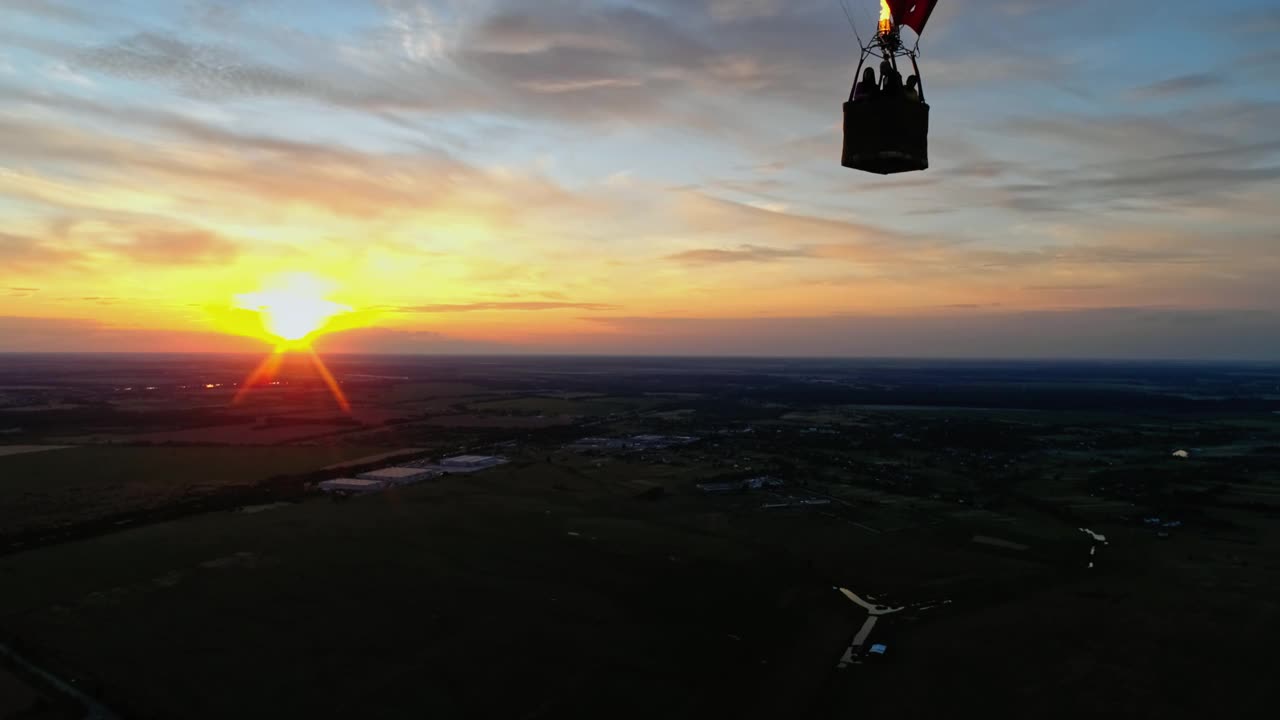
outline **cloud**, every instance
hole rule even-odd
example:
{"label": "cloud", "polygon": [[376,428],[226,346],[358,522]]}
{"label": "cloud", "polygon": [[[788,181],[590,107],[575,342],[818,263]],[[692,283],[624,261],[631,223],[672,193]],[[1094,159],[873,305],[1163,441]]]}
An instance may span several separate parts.
{"label": "cloud", "polygon": [[50,62],[43,69],[44,75],[53,81],[83,87],[92,86],[94,83],[88,78],[74,70],[64,62]]}
{"label": "cloud", "polygon": [[1004,186],[1006,207],[1025,213],[1058,213],[1084,210],[1103,211],[1109,210],[1128,211],[1148,210],[1170,202],[1185,200],[1203,203],[1246,187],[1272,183],[1280,178],[1280,165],[1261,167],[1213,167],[1191,163],[1178,168],[1171,163],[1162,168],[1144,168],[1139,164],[1079,172],[1038,183],[1011,183]]}
{"label": "cloud", "polygon": [[[212,99],[287,97],[363,112],[431,114],[466,112],[522,112],[573,122],[650,122],[655,118],[673,119],[683,114],[672,102],[713,54],[693,39],[675,19],[631,7],[583,8],[570,3],[551,3],[534,11],[500,6],[492,14],[463,23],[442,21],[427,6],[401,1],[385,2],[386,28],[335,48],[320,42],[300,42],[295,34],[278,38],[290,66],[253,57],[243,44],[192,42],[172,32],[144,31],[79,52],[74,63],[84,70],[142,81],[164,82],[193,97]],[[261,34],[262,27],[241,30]]]}
{"label": "cloud", "polygon": [[262,352],[266,347],[261,341],[222,333],[167,329],[156,329],[114,326],[96,320],[84,318],[58,318],[11,316],[0,316],[0,352],[99,352],[106,349],[117,352]]}
{"label": "cloud", "polygon": [[71,5],[53,0],[6,0],[5,9],[22,12],[65,23],[74,24],[87,24],[93,22],[97,17]]}
{"label": "cloud", "polygon": [[[1171,247],[1149,248],[1116,246],[1112,245],[1079,245],[1062,248],[1051,248],[1033,254],[1032,261],[1051,261],[1071,264],[1100,265],[1125,264],[1200,264],[1213,260],[1219,253],[1211,248],[1199,250]],[[1029,257],[1010,253],[1009,258]]]}
{"label": "cloud", "polygon": [[3,268],[31,272],[63,269],[86,270],[98,256],[113,255],[138,263],[160,265],[223,265],[235,259],[239,252],[238,244],[215,233],[192,229],[171,229],[137,228],[126,222],[100,221],[92,223],[92,230],[80,232],[75,221],[66,221],[63,231],[54,238],[38,238],[0,233],[0,264]]}
{"label": "cloud", "polygon": [[1167,308],[1117,307],[1079,310],[1004,312],[967,308],[921,315],[867,315],[748,318],[678,318],[644,317],[590,318],[610,331],[599,340],[596,351],[629,354],[875,357],[1144,359],[1206,359],[1275,361],[1280,358],[1280,313],[1247,309],[1202,310]]}
{"label": "cloud", "polygon": [[472,31],[469,42],[479,52],[515,55],[534,55],[556,48],[570,48],[602,51],[619,55],[645,49],[628,39],[637,37],[662,21],[657,16],[625,8],[601,8],[586,12],[567,12],[567,7],[551,5],[540,12],[509,8],[502,8],[478,24]]}
{"label": "cloud", "polygon": [[306,95],[314,91],[310,81],[302,77],[271,66],[245,61],[229,50],[208,45],[190,44],[172,37],[150,32],[139,32],[115,43],[96,47],[81,53],[76,63],[86,69],[136,80],[172,80],[186,91],[196,95],[212,97],[246,96]]}
{"label": "cloud", "polygon": [[[1005,312],[975,307],[958,307],[914,315],[867,315],[709,318],[628,317],[584,318],[601,331],[552,341],[512,343],[462,338],[432,331],[383,328],[362,328],[322,335],[316,343],[321,352],[408,354],[503,354],[529,352],[656,355],[718,355],[863,357],[1176,359],[1277,361],[1280,357],[1280,312],[1245,309],[1204,310],[1154,307],[1110,307],[1082,310]],[[0,352],[94,351],[105,347],[130,352],[199,350],[209,352],[262,352],[265,346],[257,340],[215,333],[118,327],[92,320],[0,316]]]}
{"label": "cloud", "polygon": [[572,122],[605,122],[631,125],[673,121],[685,111],[676,106],[690,80],[715,53],[695,39],[681,25],[662,15],[630,7],[583,7],[554,3],[539,7],[537,12],[503,8],[470,29],[452,59],[464,74],[481,79],[488,91],[486,102],[514,103],[528,112]]}
{"label": "cloud", "polygon": [[85,257],[80,252],[52,245],[40,239],[27,236],[0,232],[0,276],[7,270],[25,272],[43,270],[53,267],[78,268]]}
{"label": "cloud", "polygon": [[1236,11],[1231,21],[1227,24],[1235,28],[1254,33],[1272,33],[1280,30],[1280,8],[1267,7],[1248,10]]}
{"label": "cloud", "polygon": [[403,313],[426,313],[430,314],[487,311],[534,311],[568,309],[591,310],[608,310],[617,309],[616,305],[600,303],[548,301],[500,301],[498,302],[487,302],[430,304],[393,307],[393,311]]}
{"label": "cloud", "polygon": [[1100,284],[1051,284],[1047,285],[1036,285],[1026,286],[1026,290],[1054,292],[1060,291],[1064,292],[1087,291],[1103,290],[1108,288],[1108,285]]}
{"label": "cloud", "polygon": [[729,22],[749,19],[776,16],[785,6],[784,0],[707,0],[709,14],[716,20]]}
{"label": "cloud", "polygon": [[434,10],[425,3],[415,0],[380,0],[380,4],[389,13],[388,23],[405,57],[414,62],[433,62],[441,60],[447,53],[449,45],[448,37],[457,30],[439,18]]}
{"label": "cloud", "polygon": [[[230,131],[160,111],[122,112],[80,99],[62,97],[48,101],[54,106],[158,130],[184,142],[165,145],[143,143],[86,129],[25,120],[0,118],[0,150],[7,156],[45,163],[55,161],[75,167],[96,180],[87,192],[63,182],[39,182],[30,177],[14,177],[8,191],[73,208],[116,211],[119,205],[107,190],[130,185],[142,194],[173,193],[193,206],[204,207],[215,197],[232,206],[266,205],[274,212],[283,203],[301,203],[326,213],[360,218],[432,211],[467,212],[494,222],[526,216],[537,208],[572,208],[586,216],[587,205],[542,177],[476,168],[440,151],[422,149],[411,152],[361,152],[335,144],[315,143]],[[0,170],[0,187],[5,186],[5,173]],[[122,166],[131,171],[120,175]]]}
{"label": "cloud", "polygon": [[1211,204],[1250,188],[1273,184],[1280,176],[1280,148],[1271,129],[1280,121],[1280,103],[1247,102],[1195,108],[1164,119],[1132,115],[1094,116],[1064,114],[1010,119],[1005,125],[1011,136],[1068,154],[1073,162],[1067,165],[1022,166],[1019,179],[992,186],[1004,207],[1024,213],[1120,210],[1131,212],[1188,203]]}
{"label": "cloud", "polygon": [[1163,97],[1181,95],[1192,92],[1220,87],[1225,84],[1225,80],[1220,74],[1198,73],[1177,76],[1136,88],[1134,92],[1139,96],[1146,97]]}
{"label": "cloud", "polygon": [[315,342],[316,349],[326,353],[416,354],[509,354],[529,351],[517,345],[498,342],[460,338],[437,332],[380,328],[361,328],[321,335]]}
{"label": "cloud", "polygon": [[[441,61],[406,72],[379,63],[379,80],[397,88],[398,96],[363,97],[355,102],[390,109],[501,112],[577,124],[588,123],[620,130],[631,127],[676,127],[753,147],[774,127],[759,113],[730,111],[735,103],[761,108],[772,103],[789,102],[792,108],[820,107],[844,81],[848,28],[830,23],[830,9],[781,3],[774,0],[717,1],[710,4],[657,0],[643,3],[594,4],[568,1],[540,3],[498,2],[495,8],[456,25],[455,40]],[[418,88],[432,88],[429,101]]]}
{"label": "cloud", "polygon": [[240,250],[237,244],[214,233],[201,230],[139,230],[128,241],[118,247],[120,253],[138,262],[167,265],[200,264],[225,264],[234,259]]}
{"label": "cloud", "polygon": [[[398,322],[523,325],[529,335],[575,328],[556,308],[616,313],[614,305],[573,301],[594,296],[640,314],[810,314],[891,307],[1195,304],[1276,307],[1274,221],[1280,166],[1280,102],[1263,80],[1274,53],[1207,44],[1192,67],[1153,56],[1151,63],[1108,65],[1090,44],[1121,39],[1150,47],[1185,30],[1173,13],[1139,24],[1146,11],[1122,4],[975,0],[968,10],[943,4],[930,27],[924,69],[935,110],[929,173],[877,179],[839,169],[839,107],[858,57],[835,3],[732,0],[494,0],[484,3],[381,0],[295,22],[282,4],[170,3],[138,11],[57,0],[12,0],[20,21],[0,26],[12,63],[32,72],[1,77],[0,186],[11,219],[0,242],[0,282],[46,287],[42,297],[13,302],[48,313],[41,298],[109,296],[123,270],[154,279],[191,276],[193,288],[212,284],[213,268],[233,261],[244,272],[288,258],[349,272],[370,304],[404,308]],[[40,70],[60,63],[96,84],[40,82]]]}
{"label": "cloud", "polygon": [[1016,137],[1026,137],[1085,151],[1083,161],[1108,158],[1114,161],[1185,153],[1188,148],[1207,148],[1233,145],[1233,138],[1219,128],[1190,127],[1176,120],[1135,115],[1087,115],[1058,113],[1054,114],[1014,117],[1003,122],[1004,129]]}
{"label": "cloud", "polygon": [[885,244],[907,245],[919,240],[906,233],[888,228],[854,221],[797,212],[771,210],[711,196],[703,192],[687,189],[676,193],[673,200],[675,216],[693,231],[713,231],[739,238],[750,238],[759,242],[747,243],[766,247],[779,238],[795,239],[805,243],[838,246]]}
{"label": "cloud", "polygon": [[667,259],[689,264],[712,264],[746,262],[770,262],[791,258],[811,257],[811,252],[803,249],[792,249],[744,245],[732,250],[716,249],[695,249],[668,255]]}

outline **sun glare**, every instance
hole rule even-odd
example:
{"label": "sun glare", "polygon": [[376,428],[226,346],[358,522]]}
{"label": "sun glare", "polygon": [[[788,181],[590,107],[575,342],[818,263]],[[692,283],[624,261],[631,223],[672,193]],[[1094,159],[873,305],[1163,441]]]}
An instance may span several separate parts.
{"label": "sun glare", "polygon": [[233,404],[241,402],[251,389],[272,382],[279,372],[286,353],[296,349],[306,352],[312,366],[343,411],[350,412],[350,404],[336,379],[310,344],[311,338],[327,329],[331,320],[338,315],[351,312],[353,308],[327,299],[333,284],[307,273],[294,273],[271,280],[259,291],[235,295],[236,308],[258,312],[264,330],[279,341],[274,349],[246,379],[233,399]]}
{"label": "sun glare", "polygon": [[322,330],[334,316],[351,311],[351,307],[327,300],[328,288],[326,283],[311,275],[298,273],[287,276],[259,291],[237,295],[235,299],[237,307],[258,312],[265,330],[273,336],[287,343],[303,343]]}

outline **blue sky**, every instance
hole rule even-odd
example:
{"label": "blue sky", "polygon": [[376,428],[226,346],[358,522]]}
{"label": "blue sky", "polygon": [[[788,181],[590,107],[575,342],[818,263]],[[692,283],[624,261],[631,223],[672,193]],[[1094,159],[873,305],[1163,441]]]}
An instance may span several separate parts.
{"label": "blue sky", "polygon": [[[1280,27],[1280,6],[1263,1],[1134,3],[1015,0],[940,0],[920,47],[932,122],[930,171],[882,179],[840,168],[838,127],[858,51],[837,0],[649,0],[632,2],[405,0],[116,2],[0,0],[0,218],[0,349],[227,349],[218,309],[274,273],[305,272],[328,278],[368,326],[332,339],[341,349],[410,351],[751,353],[1280,358],[1280,295],[1274,292],[1280,193],[1280,55],[1271,39]],[[877,2],[848,0],[864,36],[872,29]]]}

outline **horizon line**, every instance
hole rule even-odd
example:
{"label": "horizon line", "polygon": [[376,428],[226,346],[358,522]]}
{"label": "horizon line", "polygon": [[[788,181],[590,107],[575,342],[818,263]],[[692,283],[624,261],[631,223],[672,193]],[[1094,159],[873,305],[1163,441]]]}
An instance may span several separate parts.
{"label": "horizon line", "polygon": [[[1057,362],[1063,363],[1237,364],[1256,365],[1280,365],[1280,357],[1271,359],[1216,357],[1189,358],[1128,356],[963,356],[899,355],[835,355],[659,354],[531,352],[486,353],[464,352],[324,352],[325,357],[434,358],[475,358],[496,359],[527,358],[600,359],[737,360],[778,361],[868,361],[990,363],[1002,362],[1025,363]],[[35,356],[157,356],[256,357],[262,353],[251,351],[203,351],[199,350],[159,351],[30,350],[14,351],[0,350],[0,357]]]}

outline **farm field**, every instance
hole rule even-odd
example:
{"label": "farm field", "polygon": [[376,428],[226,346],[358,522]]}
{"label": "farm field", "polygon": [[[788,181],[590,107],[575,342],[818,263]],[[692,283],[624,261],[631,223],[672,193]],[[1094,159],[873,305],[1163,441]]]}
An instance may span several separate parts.
{"label": "farm field", "polygon": [[40,453],[0,456],[0,492],[7,498],[0,506],[0,527],[6,532],[18,532],[37,527],[54,526],[160,507],[228,487],[249,486],[276,476],[317,470],[334,463],[371,454],[374,450],[365,446],[210,447],[85,446]]}
{"label": "farm field", "polygon": [[[782,369],[767,361],[616,359],[337,359],[333,371],[364,412],[333,428],[324,389],[296,377],[250,404],[181,388],[182,377],[223,378],[217,361],[173,360],[170,385],[161,379],[144,403],[114,378],[134,377],[125,360],[64,364],[68,384],[50,388],[0,363],[16,407],[54,409],[0,413],[1,448],[55,445],[57,438],[86,438],[79,446],[0,456],[0,643],[125,717],[846,717],[1257,714],[1276,702],[1257,638],[1272,636],[1279,613],[1280,407],[1261,392],[1280,379],[1280,370],[806,361]],[[325,495],[316,486],[387,464],[438,465],[455,455],[498,456],[504,462],[362,496]],[[162,445],[137,440],[154,433],[318,429],[324,434],[200,445],[183,434]],[[75,702],[46,686],[18,677],[28,704]],[[153,361],[148,376],[170,377]]]}

